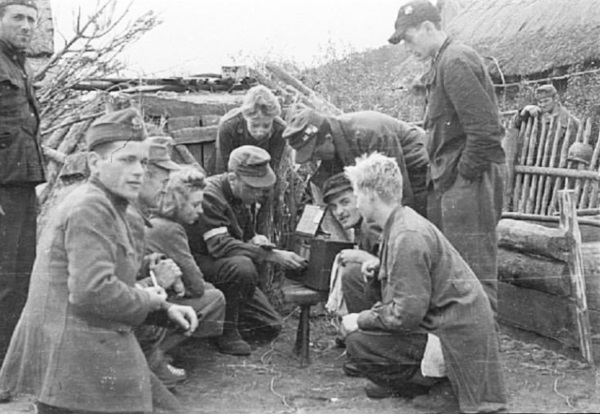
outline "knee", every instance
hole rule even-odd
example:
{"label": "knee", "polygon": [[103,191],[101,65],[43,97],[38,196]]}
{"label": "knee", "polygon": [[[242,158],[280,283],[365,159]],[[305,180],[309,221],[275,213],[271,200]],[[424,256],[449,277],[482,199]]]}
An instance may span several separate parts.
{"label": "knee", "polygon": [[222,270],[227,276],[225,281],[228,282],[250,287],[255,287],[258,280],[258,272],[254,263],[250,258],[239,256],[229,259],[225,265],[224,265]]}

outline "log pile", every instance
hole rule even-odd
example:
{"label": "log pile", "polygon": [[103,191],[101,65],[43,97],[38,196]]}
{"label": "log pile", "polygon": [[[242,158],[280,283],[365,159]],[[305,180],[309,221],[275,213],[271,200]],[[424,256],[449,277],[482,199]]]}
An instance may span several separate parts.
{"label": "log pile", "polygon": [[596,359],[600,358],[600,241],[578,243],[565,227],[551,228],[542,225],[518,220],[502,219],[498,227],[499,241],[498,264],[499,286],[499,319],[503,322],[560,341],[564,346],[582,348],[580,341],[576,293],[572,278],[574,271],[572,267],[576,262],[573,247],[580,245],[581,272],[585,281],[586,309],[591,327],[592,350]]}

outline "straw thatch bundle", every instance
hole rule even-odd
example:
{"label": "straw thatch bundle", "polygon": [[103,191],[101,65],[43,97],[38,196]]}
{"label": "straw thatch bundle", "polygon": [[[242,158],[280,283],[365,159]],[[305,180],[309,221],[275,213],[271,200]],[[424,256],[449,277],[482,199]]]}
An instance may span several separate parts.
{"label": "straw thatch bundle", "polygon": [[495,58],[505,76],[520,76],[547,73],[555,68],[561,68],[600,60],[600,8],[596,0],[478,0],[465,7],[448,25],[448,31],[461,41],[474,47],[482,56]]}

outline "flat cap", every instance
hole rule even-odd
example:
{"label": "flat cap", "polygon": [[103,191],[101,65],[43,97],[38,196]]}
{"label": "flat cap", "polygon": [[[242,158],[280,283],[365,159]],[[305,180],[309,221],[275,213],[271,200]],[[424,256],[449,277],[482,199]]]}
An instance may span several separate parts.
{"label": "flat cap", "polygon": [[261,188],[269,187],[275,184],[276,177],[269,163],[272,158],[267,151],[258,147],[250,145],[246,145],[237,148],[232,151],[228,163],[228,170],[237,174],[243,182],[252,187]]}
{"label": "flat cap", "polygon": [[147,134],[142,116],[138,110],[131,107],[106,114],[94,121],[86,133],[86,140],[89,151],[99,145],[113,142],[124,141],[143,141],[147,138]]}
{"label": "flat cap", "polygon": [[350,181],[346,176],[344,172],[342,172],[332,176],[326,180],[323,184],[322,193],[323,191],[323,198],[326,203],[329,203],[331,199],[344,192],[352,189],[352,185]]}
{"label": "flat cap", "polygon": [[317,141],[319,130],[325,121],[325,117],[311,108],[303,107],[291,112],[288,116],[288,124],[282,135],[296,152],[295,157],[295,162],[299,164],[309,161],[312,157]]}
{"label": "flat cap", "polygon": [[418,26],[420,24],[426,21],[437,22],[441,22],[441,16],[437,7],[428,0],[413,0],[400,7],[395,24],[395,31],[392,36],[387,41],[392,44],[397,44],[401,42],[409,28]]}
{"label": "flat cap", "polygon": [[18,5],[25,6],[33,8],[37,11],[38,9],[37,2],[33,0],[0,0],[0,9],[11,5]]}
{"label": "flat cap", "polygon": [[181,167],[171,159],[171,149],[174,142],[172,138],[168,136],[153,136],[148,138],[149,148],[149,163],[170,171],[175,171],[181,169]]}
{"label": "flat cap", "polygon": [[538,87],[535,92],[535,96],[539,98],[546,97],[552,97],[557,95],[558,93],[556,89],[553,85],[549,84],[547,84]]}

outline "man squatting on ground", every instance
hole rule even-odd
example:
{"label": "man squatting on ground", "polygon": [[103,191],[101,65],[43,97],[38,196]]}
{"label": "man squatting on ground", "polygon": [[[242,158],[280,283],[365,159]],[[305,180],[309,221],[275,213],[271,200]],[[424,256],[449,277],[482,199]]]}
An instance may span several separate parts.
{"label": "man squatting on ground", "polygon": [[37,201],[35,186],[45,181],[43,155],[39,143],[39,105],[35,96],[32,71],[26,61],[25,52],[31,41],[38,19],[37,4],[32,0],[0,0],[0,316],[0,363],[6,353],[12,333],[25,303],[36,252],[36,237]]}
{"label": "man squatting on ground", "polygon": [[0,371],[0,390],[16,394],[33,394],[38,402],[38,413],[61,413],[112,412],[131,413],[153,411],[152,392],[160,383],[151,372],[133,331],[151,315],[165,315],[189,335],[197,328],[196,312],[190,307],[168,303],[163,288],[138,288],[135,284],[143,256],[143,223],[128,211],[138,198],[148,159],[147,135],[140,115],[135,109],[126,109],[99,117],[87,131],[88,161],[91,174],[88,182],[75,190],[54,211],[41,235],[27,302],[14,334],[4,363]]}
{"label": "man squatting on ground", "polygon": [[395,23],[395,32],[389,40],[393,45],[402,42],[421,59],[432,59],[431,71],[426,75],[427,105],[425,128],[428,132],[428,149],[430,161],[430,188],[427,217],[437,226],[460,253],[480,280],[490,300],[493,311],[497,312],[497,241],[496,228],[502,211],[504,184],[506,174],[505,155],[501,145],[504,132],[500,119],[492,82],[480,57],[474,50],[450,38],[441,28],[441,17],[438,9],[429,0],[414,0],[401,7]]}
{"label": "man squatting on ground", "polygon": [[282,135],[296,152],[294,161],[299,164],[320,160],[321,164],[311,179],[314,184],[320,187],[326,179],[337,173],[343,172],[343,167],[353,165],[357,156],[377,151],[396,159],[406,183],[402,202],[415,208],[417,212],[425,216],[427,211],[427,194],[426,175],[429,162],[426,147],[425,132],[418,127],[374,111],[356,112],[333,117],[320,114],[312,109],[301,107],[291,111],[288,125]]}
{"label": "man squatting on ground", "polygon": [[425,351],[428,332],[439,336],[449,379],[461,411],[469,413],[500,409],[506,404],[506,392],[499,358],[498,341],[493,314],[489,302],[479,281],[457,251],[436,227],[410,208],[401,205],[402,175],[395,160],[376,153],[358,159],[356,166],[344,168],[357,197],[358,207],[365,221],[375,223],[383,229],[378,263],[363,263],[363,273],[380,286],[380,300],[371,309],[345,316],[342,321],[342,331],[346,336],[346,345],[349,359],[354,362],[360,373],[380,387],[371,387],[374,394],[396,395],[410,397],[426,393],[429,384],[419,374],[420,363]]}
{"label": "man squatting on ground", "polygon": [[[193,259],[189,249],[187,237],[183,225],[194,222],[201,211],[201,203],[205,185],[203,173],[193,167],[181,167],[170,159],[170,148],[174,142],[170,137],[156,136],[148,138],[149,146],[149,161],[138,200],[138,207],[146,223],[145,252],[150,257],[149,266],[153,268],[158,284],[168,292],[170,302],[190,306],[195,310],[198,320],[198,328],[192,336],[199,338],[216,337],[222,334],[225,309],[225,300],[223,294],[213,286],[204,282],[203,276]],[[172,326],[166,326],[163,322],[162,326],[145,324],[137,328],[135,332],[148,361],[150,368],[167,387],[172,386],[188,378],[185,370],[174,367],[166,361],[165,354],[188,337]],[[147,286],[153,285],[149,277],[137,282]],[[167,273],[160,268],[169,266],[177,270]],[[140,275],[147,275],[143,270]]]}
{"label": "man squatting on ground", "polygon": [[275,183],[276,177],[269,164],[270,156],[264,149],[247,145],[234,149],[230,155],[227,173],[209,177],[202,206],[203,213],[193,225],[187,227],[190,249],[205,278],[224,293],[226,300],[226,309],[223,335],[217,341],[221,352],[236,355],[248,355],[252,352],[249,344],[241,337],[240,332],[245,336],[259,336],[266,339],[276,337],[282,328],[281,318],[258,286],[260,277],[256,267],[267,260],[288,269],[299,270],[306,266],[306,260],[293,252],[275,248],[264,235],[256,234],[252,207]]}

